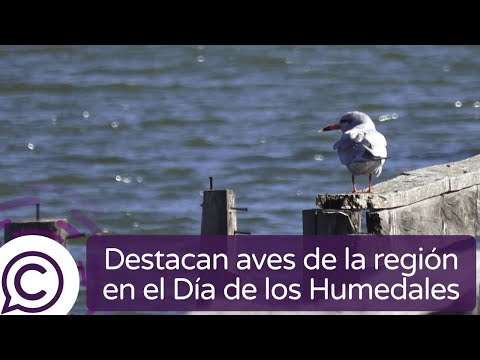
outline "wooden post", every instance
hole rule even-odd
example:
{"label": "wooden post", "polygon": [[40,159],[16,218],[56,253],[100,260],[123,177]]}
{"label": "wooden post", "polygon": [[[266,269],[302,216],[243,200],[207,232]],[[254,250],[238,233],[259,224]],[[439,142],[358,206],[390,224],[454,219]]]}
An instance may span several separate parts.
{"label": "wooden post", "polygon": [[[212,177],[210,177],[210,190],[203,192],[202,214],[201,235],[205,236],[200,243],[200,248],[205,252],[212,251],[212,246],[215,251],[226,253],[230,259],[236,258],[236,246],[234,237],[229,235],[235,235],[237,228],[235,197],[234,191],[230,189],[220,190],[213,190]],[[229,272],[225,274],[223,287],[229,282],[234,282],[236,274],[235,267],[229,266]],[[202,310],[208,309],[211,305],[204,302],[197,302],[197,309]],[[216,239],[214,246],[210,237],[204,235],[223,235],[228,237],[220,237]],[[208,282],[209,276],[213,275],[206,273],[204,281]],[[221,286],[215,290],[220,292]]]}
{"label": "wooden post", "polygon": [[[19,234],[24,235],[33,234],[44,235],[48,237],[48,234],[51,234],[63,240],[63,245],[66,246],[68,232],[61,228],[56,225],[56,220],[44,220],[42,221],[13,222],[5,226],[4,233],[4,241],[5,243],[11,240]],[[67,222],[67,219],[61,219],[65,222]]]}
{"label": "wooden post", "polygon": [[361,232],[361,213],[357,211],[341,210],[343,211],[322,209],[309,209],[307,210],[303,210],[302,214],[303,222],[303,235],[336,235],[355,234]]}
{"label": "wooden post", "polygon": [[230,189],[224,190],[214,190],[204,191],[203,195],[202,214],[201,235],[234,235],[237,229],[237,225],[235,205],[235,196],[234,191]]}
{"label": "wooden post", "polygon": [[372,193],[322,194],[317,196],[316,203],[320,208],[326,209],[366,211],[366,221],[368,233],[386,235],[467,235],[478,236],[480,232],[480,155],[453,163],[438,165],[403,173],[399,176],[390,180],[374,185]]}
{"label": "wooden post", "polygon": [[[374,186],[372,193],[319,194],[316,199],[316,204],[320,209],[334,209],[339,212],[350,211],[365,211],[367,230],[368,234],[391,235],[467,235],[476,236],[480,235],[480,155],[458,161],[405,172],[394,178]],[[304,215],[304,232],[311,234],[314,222],[310,219],[305,225],[305,217],[312,217],[311,214]],[[477,296],[479,295],[480,266],[477,265]],[[477,250],[477,264],[480,263],[480,250]],[[472,313],[480,312],[478,304],[476,309]]]}

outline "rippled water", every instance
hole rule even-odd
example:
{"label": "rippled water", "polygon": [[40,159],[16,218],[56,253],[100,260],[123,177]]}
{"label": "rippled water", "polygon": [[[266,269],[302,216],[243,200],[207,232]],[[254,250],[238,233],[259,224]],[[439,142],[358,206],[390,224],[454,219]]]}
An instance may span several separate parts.
{"label": "rippled water", "polygon": [[[81,210],[102,230],[114,233],[198,234],[200,230],[202,191],[208,187],[208,176],[215,176],[215,187],[235,189],[238,206],[249,207],[249,212],[239,214],[239,230],[260,234],[300,234],[302,230],[301,210],[314,207],[315,194],[351,191],[349,171],[340,165],[332,146],[340,133],[318,134],[318,129],[336,120],[347,111],[358,110],[368,113],[388,140],[389,159],[378,182],[394,177],[407,170],[463,159],[480,153],[480,46],[214,46],[192,45],[185,46],[0,46],[0,150],[2,154],[0,201],[29,196],[39,196],[42,201],[42,218],[66,218],[81,231],[88,231],[84,224],[68,215],[71,209]],[[20,208],[1,214],[14,221],[34,216],[34,209]],[[85,258],[84,245],[72,243],[71,249],[77,259]],[[360,187],[366,187],[366,179],[359,178]]]}

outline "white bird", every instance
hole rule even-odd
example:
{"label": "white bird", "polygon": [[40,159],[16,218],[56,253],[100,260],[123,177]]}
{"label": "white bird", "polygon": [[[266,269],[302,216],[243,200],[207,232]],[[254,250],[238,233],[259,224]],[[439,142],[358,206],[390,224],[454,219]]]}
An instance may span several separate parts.
{"label": "white bird", "polygon": [[352,174],[353,193],[357,192],[355,181],[355,176],[369,174],[369,183],[368,192],[372,193],[372,172],[378,177],[382,171],[382,167],[387,157],[387,142],[384,136],[376,130],[375,125],[368,115],[357,111],[347,113],[341,117],[339,123],[334,123],[320,130],[322,132],[340,129],[344,135],[333,145],[333,149],[337,151],[341,163],[346,166]]}

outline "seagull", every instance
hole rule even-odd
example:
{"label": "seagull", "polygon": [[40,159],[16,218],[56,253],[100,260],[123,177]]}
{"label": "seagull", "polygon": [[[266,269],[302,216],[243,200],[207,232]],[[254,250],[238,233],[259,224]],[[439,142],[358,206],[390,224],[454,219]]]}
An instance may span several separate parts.
{"label": "seagull", "polygon": [[333,149],[337,150],[340,162],[348,168],[352,175],[353,193],[357,192],[355,181],[355,176],[369,174],[369,180],[368,193],[372,193],[372,172],[378,177],[382,171],[382,167],[387,157],[387,142],[384,136],[376,130],[375,125],[371,119],[367,114],[357,111],[353,111],[345,114],[341,117],[339,123],[334,123],[318,131],[323,132],[333,130],[342,130],[342,137],[333,145]]}

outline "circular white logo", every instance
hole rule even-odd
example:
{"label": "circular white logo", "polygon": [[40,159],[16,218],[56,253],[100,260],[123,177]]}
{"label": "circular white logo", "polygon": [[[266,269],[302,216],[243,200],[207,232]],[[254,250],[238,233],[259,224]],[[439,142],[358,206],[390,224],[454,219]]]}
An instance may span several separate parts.
{"label": "circular white logo", "polygon": [[73,258],[66,248],[56,241],[45,236],[37,235],[26,235],[15,238],[3,245],[0,249],[0,314],[10,314],[15,315],[26,314],[67,315],[73,307],[78,296],[80,279],[77,266]]}

